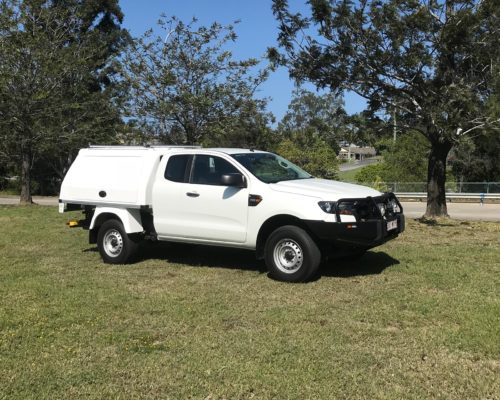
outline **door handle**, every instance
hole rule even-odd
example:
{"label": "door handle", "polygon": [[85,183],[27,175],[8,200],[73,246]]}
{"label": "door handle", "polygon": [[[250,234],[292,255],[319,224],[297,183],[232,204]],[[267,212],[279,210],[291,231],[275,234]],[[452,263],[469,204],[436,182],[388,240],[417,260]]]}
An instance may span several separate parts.
{"label": "door handle", "polygon": [[200,194],[196,192],[188,192],[185,194],[189,197],[199,197]]}

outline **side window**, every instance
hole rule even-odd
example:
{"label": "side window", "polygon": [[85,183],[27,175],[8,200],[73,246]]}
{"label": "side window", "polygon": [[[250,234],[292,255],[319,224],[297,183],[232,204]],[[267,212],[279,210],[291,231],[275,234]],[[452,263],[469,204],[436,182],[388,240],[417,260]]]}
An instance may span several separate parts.
{"label": "side window", "polygon": [[176,182],[186,182],[186,170],[189,163],[190,155],[174,155],[169,158],[166,168],[165,172],[164,177],[168,180]]}
{"label": "side window", "polygon": [[239,173],[240,171],[227,161],[219,157],[204,155],[196,155],[195,157],[191,183],[213,185],[221,185],[221,179],[222,175],[232,173]]}

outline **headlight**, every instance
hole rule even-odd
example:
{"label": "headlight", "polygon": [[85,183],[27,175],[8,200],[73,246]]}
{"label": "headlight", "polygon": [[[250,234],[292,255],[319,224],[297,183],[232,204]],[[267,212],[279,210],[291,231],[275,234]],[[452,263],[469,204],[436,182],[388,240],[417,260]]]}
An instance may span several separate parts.
{"label": "headlight", "polygon": [[384,216],[386,211],[385,204],[381,203],[379,204],[378,205],[379,209],[382,216]]}
{"label": "headlight", "polygon": [[395,200],[390,200],[388,206],[391,207],[393,212],[395,213],[399,213],[401,211],[400,208]]}
{"label": "headlight", "polygon": [[319,202],[318,203],[319,207],[326,213],[333,214],[335,211],[335,206],[336,202],[332,201],[321,201]]}

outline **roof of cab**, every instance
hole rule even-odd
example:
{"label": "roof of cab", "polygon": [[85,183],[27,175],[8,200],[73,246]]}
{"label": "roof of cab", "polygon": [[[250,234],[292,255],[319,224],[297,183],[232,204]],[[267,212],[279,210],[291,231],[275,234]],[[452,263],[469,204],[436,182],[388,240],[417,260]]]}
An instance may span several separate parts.
{"label": "roof of cab", "polygon": [[128,151],[135,150],[143,151],[146,150],[161,152],[171,151],[173,150],[179,152],[190,152],[194,150],[204,152],[204,151],[211,152],[220,152],[228,154],[260,153],[267,153],[264,151],[252,149],[238,148],[204,148],[200,146],[172,146],[168,145],[152,146],[139,146],[117,145],[92,145],[85,149],[81,150],[115,150],[113,151],[122,150]]}
{"label": "roof of cab", "polygon": [[267,153],[264,151],[251,149],[235,148],[204,148],[203,150],[215,151],[222,152],[228,154],[234,154],[253,153]]}

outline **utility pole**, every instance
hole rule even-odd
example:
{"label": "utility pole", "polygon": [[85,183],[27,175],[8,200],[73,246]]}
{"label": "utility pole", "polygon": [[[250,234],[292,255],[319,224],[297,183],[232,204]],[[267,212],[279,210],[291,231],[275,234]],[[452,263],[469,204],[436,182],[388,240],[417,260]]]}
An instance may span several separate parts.
{"label": "utility pole", "polygon": [[396,141],[397,133],[397,129],[396,112],[396,107],[393,107],[393,140],[394,144]]}

